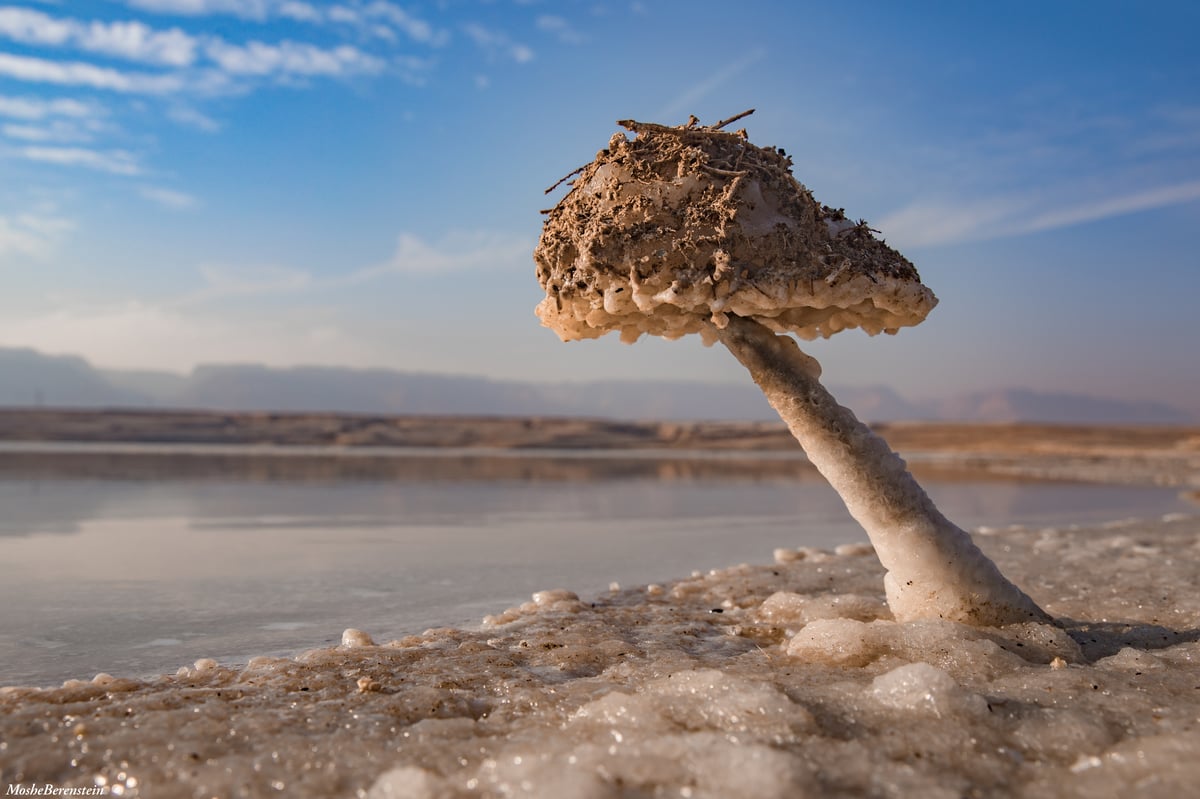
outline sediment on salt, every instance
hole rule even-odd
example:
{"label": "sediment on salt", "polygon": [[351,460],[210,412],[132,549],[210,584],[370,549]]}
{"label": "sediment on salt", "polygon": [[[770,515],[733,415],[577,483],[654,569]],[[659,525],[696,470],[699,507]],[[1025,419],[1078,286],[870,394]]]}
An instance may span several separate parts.
{"label": "sediment on salt", "polygon": [[108,787],[120,795],[364,796],[369,797],[632,796],[757,797],[922,795],[1183,796],[1200,778],[1200,596],[1200,519],[1176,516],[1089,529],[991,531],[979,543],[1059,620],[982,629],[940,620],[896,623],[883,602],[880,567],[869,547],[778,551],[773,564],[736,566],[654,586],[619,589],[591,598],[549,589],[469,630],[439,629],[381,645],[364,631],[347,630],[340,646],[288,658],[257,658],[244,666],[202,661],[158,680],[136,681],[105,675],[51,689],[0,689],[0,776],[10,783]]}

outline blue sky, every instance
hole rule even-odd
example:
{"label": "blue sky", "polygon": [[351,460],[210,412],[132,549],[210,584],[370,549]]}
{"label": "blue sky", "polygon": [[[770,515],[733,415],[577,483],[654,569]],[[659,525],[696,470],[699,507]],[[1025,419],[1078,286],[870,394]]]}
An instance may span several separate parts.
{"label": "blue sky", "polygon": [[1182,2],[858,2],[427,2],[255,0],[46,1],[0,4],[0,343],[84,356],[102,367],[188,370],[198,363],[336,364],[558,380],[654,377],[744,381],[731,357],[696,340],[561,343],[532,316],[539,294],[530,255],[549,199],[541,191],[603,148],[620,117],[681,124],[692,113],[708,123],[754,106],[745,124],[756,144],[783,146],[796,160],[795,173],[822,201],[867,219],[915,262],[942,302],[924,324],[889,338],[849,332],[810,346],[833,384],[885,384],[914,397],[1011,385],[1164,401],[1200,413],[1196,320],[1200,285],[1195,240],[1200,225],[1200,5]]}

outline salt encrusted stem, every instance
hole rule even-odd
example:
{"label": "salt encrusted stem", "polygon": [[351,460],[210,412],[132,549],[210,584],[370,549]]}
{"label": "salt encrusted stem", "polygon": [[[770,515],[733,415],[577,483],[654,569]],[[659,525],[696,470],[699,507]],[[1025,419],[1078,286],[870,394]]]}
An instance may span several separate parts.
{"label": "salt encrusted stem", "polygon": [[819,381],[819,366],[788,336],[778,336],[753,320],[731,316],[728,326],[718,331],[719,340],[742,362],[814,464],[840,495],[851,514],[866,531],[886,571],[885,590],[895,619],[943,618],[976,625],[994,626],[1034,620],[1045,621],[1050,617],[1002,575],[996,566],[974,545],[968,534],[946,519],[907,470],[905,462],[849,410],[839,405]]}

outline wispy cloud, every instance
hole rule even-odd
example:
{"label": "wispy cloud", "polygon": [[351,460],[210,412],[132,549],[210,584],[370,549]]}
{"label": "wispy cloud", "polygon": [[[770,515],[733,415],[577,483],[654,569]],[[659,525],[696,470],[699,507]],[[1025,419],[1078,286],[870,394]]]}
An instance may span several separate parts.
{"label": "wispy cloud", "polygon": [[184,16],[202,16],[216,14],[228,14],[247,19],[260,20],[266,19],[272,10],[281,5],[292,5],[288,3],[270,2],[266,0],[127,0],[127,5],[132,8],[157,13]]}
{"label": "wispy cloud", "polygon": [[14,120],[0,125],[0,136],[13,140],[40,143],[83,143],[92,141],[96,135],[111,127],[105,120],[106,112],[102,107],[95,103],[63,98],[50,99],[46,98],[0,96],[0,119]]}
{"label": "wispy cloud", "polygon": [[1010,222],[1021,210],[1022,204],[1010,198],[977,201],[970,203],[918,202],[897,210],[879,219],[871,220],[871,225],[882,232],[889,242],[902,246],[926,246],[1005,236]]}
{"label": "wispy cloud", "polygon": [[70,38],[74,32],[69,24],[57,21],[47,15],[32,9],[13,7],[0,7],[0,35],[20,42],[39,44],[62,44]]}
{"label": "wispy cloud", "polygon": [[338,76],[363,73],[369,74],[381,72],[385,65],[384,61],[348,45],[326,50],[310,44],[285,41],[274,45],[256,41],[239,46],[222,41],[213,41],[206,48],[206,53],[226,73],[234,75],[268,76],[273,75],[324,76]]}
{"label": "wispy cloud", "polygon": [[395,41],[402,36],[414,42],[434,46],[444,45],[449,40],[449,33],[438,29],[427,21],[392,3],[377,0],[373,2],[353,2],[333,5],[321,10],[310,6],[303,11],[305,21],[321,24],[330,23],[349,27],[364,35]]}
{"label": "wispy cloud", "polygon": [[[139,21],[100,22],[53,16],[33,9],[0,6],[0,35],[25,44],[69,48],[79,52],[109,56],[169,69],[161,73],[131,72],[81,61],[67,61],[31,56],[0,53],[0,75],[31,82],[76,86],[126,93],[160,94],[234,89],[232,80],[249,78],[336,77],[384,72],[389,60],[348,44],[327,47],[299,40],[232,42],[215,35],[192,35],[176,27],[157,30]],[[254,20],[277,16],[306,21],[344,24],[395,40],[397,30],[410,39],[432,45],[443,43],[446,37],[430,24],[388,1],[322,6],[299,2],[226,3],[209,0],[143,0],[129,4],[135,8],[163,13],[194,15],[229,13]],[[398,55],[393,63],[401,77],[413,83],[427,65],[416,56]],[[186,68],[202,66],[202,60],[211,64],[206,70],[188,75]],[[522,58],[523,49],[513,44],[514,57]],[[503,39],[491,37],[498,45]]]}
{"label": "wispy cloud", "polygon": [[301,291],[313,286],[313,281],[310,274],[302,270],[276,266],[253,267],[239,266],[235,268],[210,264],[199,267],[199,271],[206,285],[198,292],[188,296],[188,302],[235,296],[259,295]]}
{"label": "wispy cloud", "polygon": [[281,17],[303,22],[318,23],[322,21],[323,17],[322,11],[311,3],[289,0],[279,3],[277,10]]}
{"label": "wispy cloud", "polygon": [[[111,0],[123,6],[130,19],[86,18],[75,4],[45,2],[39,7],[0,4],[0,38],[26,45],[7,52],[0,48],[0,81],[26,82],[34,93],[61,86],[78,97],[60,98],[0,95],[0,120],[14,120],[0,126],[3,139],[31,145],[22,150],[6,149],[4,156],[125,175],[143,174],[143,168],[127,150],[161,145],[159,129],[146,121],[154,114],[188,128],[216,134],[224,129],[221,118],[210,113],[213,99],[245,96],[271,85],[305,90],[318,82],[375,78],[424,87],[437,66],[451,59],[434,52],[452,41],[450,28],[414,9],[388,0]],[[535,58],[533,49],[503,30],[477,23],[453,28],[463,51],[475,61],[527,63]],[[527,31],[535,27],[565,43],[578,43],[582,38],[564,15],[523,16]],[[239,25],[199,23],[198,18],[219,15],[237,17]],[[140,133],[133,148],[132,125],[124,129],[119,119],[136,115]],[[127,102],[102,103],[92,98],[108,94],[138,98]],[[481,88],[490,81],[483,68],[472,69]],[[455,14],[436,6],[442,21],[454,18]]]}
{"label": "wispy cloud", "polygon": [[6,315],[0,318],[0,341],[34,347],[44,352],[81,353],[99,367],[185,371],[199,364],[240,362],[287,366],[303,363],[333,363],[351,366],[378,364],[388,354],[377,340],[352,334],[341,317],[322,308],[299,308],[275,315],[239,314],[211,307],[182,308],[135,300],[107,306],[60,306],[51,311],[24,316]]}
{"label": "wispy cloud", "polygon": [[411,233],[400,233],[395,251],[385,263],[359,270],[351,276],[350,281],[360,282],[391,274],[425,274],[434,275],[460,272],[509,268],[527,259],[535,244],[524,236],[504,232],[454,232],[435,243],[431,243]]}
{"label": "wispy cloud", "polygon": [[956,202],[917,202],[875,221],[874,225],[892,241],[903,246],[933,246],[952,243],[987,240],[1052,230],[1200,200],[1200,181],[1189,181],[1143,189],[1114,192],[1104,200],[1094,201],[1077,194],[1075,199],[1048,205],[1043,198],[1008,197]]}
{"label": "wispy cloud", "polygon": [[526,45],[513,41],[506,32],[487,28],[478,24],[472,23],[464,26],[463,30],[471,41],[475,43],[489,58],[503,58],[511,60],[517,63],[526,63],[533,60],[535,56],[534,51]]}
{"label": "wispy cloud", "polygon": [[123,93],[164,94],[180,91],[187,84],[179,74],[159,74],[123,71],[84,62],[62,62],[39,58],[0,53],[0,75],[22,81],[60,85],[86,87]]}
{"label": "wispy cloud", "polygon": [[752,50],[745,55],[724,65],[697,83],[685,89],[671,102],[659,112],[659,119],[668,120],[693,111],[703,98],[738,76],[748,68],[765,57],[768,51],[760,47]]}
{"label": "wispy cloud", "polygon": [[1157,156],[1187,153],[1196,154],[1200,149],[1200,106],[1173,103],[1154,108],[1147,123],[1139,127],[1142,135],[1129,147],[1132,154]]}
{"label": "wispy cloud", "polygon": [[[204,264],[197,269],[197,288],[176,297],[142,297],[107,306],[62,301],[50,312],[0,316],[0,342],[16,342],[48,352],[81,353],[98,364],[108,367],[186,369],[201,363],[240,361],[281,366],[320,363],[362,366],[394,363],[397,356],[393,340],[379,334],[379,323],[365,319],[352,308],[325,304],[337,290],[376,281],[402,281],[416,275],[431,279],[487,270],[524,269],[534,243],[523,235],[493,231],[466,231],[429,241],[408,232],[399,234],[395,253],[382,264],[358,270],[344,277],[318,277],[305,270],[282,265]],[[0,217],[0,246],[35,251],[43,245],[34,240],[32,228]],[[236,303],[229,300],[266,297],[275,305],[272,314],[261,313],[261,302]]]}
{"label": "wispy cloud", "polygon": [[165,31],[154,31],[144,24],[135,22],[116,22],[107,24],[92,22],[82,29],[77,38],[80,47],[84,50],[141,62],[178,67],[187,66],[194,62],[197,40],[176,27]]}
{"label": "wispy cloud", "polygon": [[167,111],[167,117],[178,124],[208,133],[215,133],[220,131],[222,126],[219,121],[190,105],[174,105]]}
{"label": "wispy cloud", "polygon": [[1182,204],[1200,199],[1200,180],[1152,188],[1128,193],[1097,202],[1089,202],[1047,210],[1026,221],[1022,232],[1032,232],[1052,229]]}
{"label": "wispy cloud", "polygon": [[11,255],[24,255],[37,258],[42,258],[49,254],[63,235],[74,227],[73,223],[60,217],[29,213],[23,213],[12,217],[0,216],[0,256]]}
{"label": "wispy cloud", "polygon": [[15,224],[6,217],[0,216],[0,256],[6,256],[20,254],[35,256],[39,255],[44,249],[44,241],[30,231]]}
{"label": "wispy cloud", "polygon": [[534,245],[526,236],[495,231],[460,231],[431,242],[411,233],[400,232],[394,253],[382,263],[357,269],[341,276],[317,277],[305,270],[280,265],[206,264],[197,269],[203,283],[201,287],[165,304],[164,307],[188,306],[234,297],[292,294],[310,294],[402,276],[419,275],[433,277],[472,272],[524,268]]}
{"label": "wispy cloud", "polygon": [[8,124],[0,125],[0,135],[10,139],[32,142],[79,143],[91,141],[94,133],[70,120],[54,120],[46,124]]}
{"label": "wispy cloud", "polygon": [[570,22],[561,16],[553,15],[541,15],[536,20],[536,25],[539,30],[553,35],[560,41],[566,44],[575,45],[582,43],[587,39],[573,27]]}
{"label": "wispy cloud", "polygon": [[94,103],[67,98],[48,99],[37,97],[22,97],[0,96],[0,117],[35,121],[57,116],[79,118],[99,116],[99,110]]}
{"label": "wispy cloud", "polygon": [[[235,297],[321,294],[334,289],[398,277],[418,275],[432,277],[474,272],[524,268],[534,245],[526,236],[495,231],[460,231],[431,242],[409,232],[400,233],[393,254],[382,263],[357,269],[341,276],[317,277],[305,270],[280,265],[206,264],[197,269],[203,283],[200,287],[176,299],[161,304],[165,308],[185,307]],[[143,187],[144,196],[150,187]]]}
{"label": "wispy cloud", "polygon": [[66,46],[87,52],[146,63],[179,67],[193,64],[197,43],[196,39],[178,28],[157,31],[138,21],[103,22],[99,21],[82,22],[71,18],[56,18],[36,10],[11,7],[0,7],[0,35],[21,43],[39,45]]}
{"label": "wispy cloud", "polygon": [[300,0],[128,0],[127,5],[135,9],[154,13],[187,16],[231,15],[242,19],[263,22],[275,17],[315,25],[331,24],[350,27],[361,35],[394,41],[402,36],[417,43],[440,47],[448,41],[450,35],[424,19],[394,3],[383,0],[347,0],[333,4],[304,2]]}
{"label": "wispy cloud", "polygon": [[78,166],[119,175],[138,175],[142,171],[135,157],[130,153],[122,150],[104,151],[74,147],[28,146],[17,151],[20,156],[28,160],[64,166]]}
{"label": "wispy cloud", "polygon": [[437,46],[445,45],[449,38],[447,31],[440,30],[428,22],[392,3],[378,1],[365,4],[364,9],[369,19],[385,21],[414,41]]}
{"label": "wispy cloud", "polygon": [[142,186],[139,191],[142,197],[157,204],[171,209],[184,210],[194,207],[199,203],[194,196],[187,193],[163,187],[149,186]]}

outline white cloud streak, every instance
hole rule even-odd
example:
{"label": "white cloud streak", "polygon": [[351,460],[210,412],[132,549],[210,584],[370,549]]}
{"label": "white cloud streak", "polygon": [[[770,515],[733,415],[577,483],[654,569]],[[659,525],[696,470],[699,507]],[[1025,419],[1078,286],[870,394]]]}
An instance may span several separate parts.
{"label": "white cloud streak", "polygon": [[[70,18],[57,18],[33,9],[0,6],[0,35],[25,44],[71,48],[88,53],[116,57],[173,70],[156,74],[125,71],[81,61],[66,61],[0,52],[0,76],[31,82],[84,87],[124,93],[159,94],[229,90],[235,85],[230,80],[253,78],[337,77],[384,72],[389,62],[351,45],[324,47],[301,41],[233,43],[216,36],[193,36],[176,27],[159,31],[139,22],[85,22]],[[129,4],[142,10],[191,15],[230,13],[246,18],[263,19],[271,15],[306,21],[343,23],[380,33],[393,40],[392,25],[414,40],[434,44],[444,38],[430,25],[389,2],[321,7],[302,2],[215,2],[211,0],[140,0]],[[425,65],[411,56],[398,59],[395,65],[404,79],[414,83]],[[183,70],[197,65],[202,56],[217,69],[188,75]]]}
{"label": "white cloud streak", "polygon": [[535,244],[523,236],[491,232],[462,232],[451,234],[435,244],[427,242],[420,237],[407,232],[399,234],[395,251],[385,263],[358,271],[350,277],[350,282],[362,282],[390,274],[417,274],[436,275],[459,272],[504,269],[527,260]]}
{"label": "white cloud streak", "polygon": [[586,37],[581,34],[564,18],[556,15],[541,15],[536,20],[536,25],[538,29],[554,36],[563,44],[577,45],[586,41]]}
{"label": "white cloud streak", "polygon": [[79,353],[95,364],[110,368],[151,369],[186,371],[199,364],[240,362],[284,366],[306,363],[334,363],[355,366],[377,365],[386,354],[378,344],[352,335],[320,309],[295,309],[281,314],[244,316],[196,308],[172,308],[138,300],[107,307],[63,308],[33,316],[0,318],[0,340],[10,345],[31,346],[45,353]]}
{"label": "white cloud streak", "polygon": [[28,160],[64,166],[78,166],[113,174],[130,176],[140,174],[142,170],[133,155],[125,151],[101,151],[83,148],[71,147],[30,146],[19,149],[16,153]]}
{"label": "white cloud streak", "polygon": [[533,60],[535,56],[533,50],[527,46],[513,41],[507,34],[501,31],[489,29],[474,23],[464,25],[463,30],[474,43],[491,58],[503,57],[518,63],[526,63]]}
{"label": "white cloud streak", "polygon": [[145,63],[177,67],[188,66],[194,62],[197,40],[178,28],[157,31],[138,21],[84,22],[68,18],[55,18],[36,10],[10,7],[0,7],[0,36],[25,44],[73,47],[83,51]]}
{"label": "white cloud streak", "polygon": [[83,62],[63,62],[31,57],[0,53],[0,75],[22,81],[60,85],[86,87],[123,93],[166,94],[179,91],[185,87],[184,79],[178,74],[154,74],[122,71]]}
{"label": "white cloud streak", "polygon": [[432,242],[410,232],[399,233],[394,253],[383,263],[359,269],[341,277],[318,278],[303,270],[279,266],[237,266],[203,265],[199,270],[205,286],[170,304],[182,306],[235,296],[276,295],[291,293],[320,292],[350,285],[357,285],[398,276],[419,276],[435,277],[462,273],[524,268],[534,245],[526,236],[493,231],[459,231]]}
{"label": "white cloud streak", "polygon": [[38,44],[61,45],[68,41],[74,33],[72,25],[68,22],[56,20],[36,10],[13,7],[0,7],[0,35],[23,43]]}
{"label": "white cloud streak", "polygon": [[996,239],[1063,228],[1200,200],[1200,181],[1190,181],[1133,191],[1116,192],[1102,201],[1080,200],[1060,203],[1048,209],[1044,203],[1029,198],[1011,197],[952,203],[916,203],[877,220],[876,226],[892,241],[903,246],[935,246],[945,244]]}
{"label": "white cloud streak", "polygon": [[881,231],[889,242],[902,246],[925,246],[1002,237],[1007,223],[1020,210],[1019,205],[1009,198],[969,203],[915,203],[871,222],[872,226]]}
{"label": "white cloud streak", "polygon": [[0,117],[4,117],[29,121],[38,121],[53,117],[85,118],[99,116],[99,110],[94,104],[68,98],[52,99],[29,97],[0,96]]}
{"label": "white cloud streak", "polygon": [[[189,90],[200,92],[227,90],[233,87],[232,78],[343,77],[364,74],[378,74],[388,67],[384,60],[347,45],[327,49],[306,43],[287,41],[271,44],[255,41],[240,46],[214,38],[205,44],[204,51],[219,69],[189,76],[181,72],[155,74],[124,71],[83,62],[66,62],[0,53],[0,75],[28,82],[91,88],[128,94],[164,95],[179,94]],[[412,72],[414,64],[406,61],[401,65]]]}
{"label": "white cloud streak", "polygon": [[297,75],[302,76],[337,76],[379,73],[385,66],[385,62],[346,44],[329,50],[304,43],[286,41],[273,45],[255,41],[242,45],[235,45],[222,41],[213,41],[206,48],[206,53],[225,73],[237,76]]}
{"label": "white cloud streak", "polygon": [[52,120],[49,124],[36,125],[28,124],[8,124],[0,125],[0,134],[6,138],[23,141],[44,143],[48,142],[63,143],[74,143],[87,142],[93,140],[93,134],[73,121],[60,120]]}
{"label": "white cloud streak", "polygon": [[177,67],[189,66],[194,62],[197,43],[196,39],[175,27],[166,31],[154,31],[140,22],[118,22],[107,24],[91,22],[78,39],[81,49],[135,61]]}
{"label": "white cloud streak", "polygon": [[698,104],[703,98],[738,76],[748,68],[765,57],[767,53],[764,48],[756,48],[741,58],[726,64],[699,82],[682,91],[675,99],[659,112],[659,119],[668,120],[686,113],[694,113]]}
{"label": "white cloud streak", "polygon": [[185,105],[179,105],[171,108],[167,113],[168,118],[180,125],[209,133],[215,133],[220,131],[222,127],[221,123],[193,107]]}
{"label": "white cloud streak", "polygon": [[281,4],[262,0],[127,0],[127,5],[133,8],[154,13],[182,16],[204,16],[218,14],[227,14],[246,19],[263,20],[269,16],[271,9]]}
{"label": "white cloud streak", "polygon": [[322,22],[322,14],[316,7],[309,3],[305,2],[281,2],[278,7],[278,14],[282,17],[302,22],[317,23]]}
{"label": "white cloud streak", "polygon": [[1025,222],[1023,233],[1059,228],[1134,213],[1182,204],[1200,199],[1200,181],[1191,181],[1185,183],[1163,186],[1113,197],[1099,202],[1089,202],[1044,212]]}
{"label": "white cloud streak", "polygon": [[0,256],[24,255],[35,258],[45,258],[65,233],[71,230],[75,225],[64,218],[25,213],[12,217],[0,216]]}
{"label": "white cloud streak", "polygon": [[233,268],[214,265],[203,265],[199,271],[206,284],[204,288],[187,298],[186,303],[238,296],[248,296],[297,292],[313,287],[311,274],[301,270],[275,266],[250,268],[244,267]]}
{"label": "white cloud streak", "polygon": [[138,191],[142,197],[164,207],[176,210],[185,210],[195,207],[198,203],[194,196],[180,191],[161,187],[149,186],[144,186]]}
{"label": "white cloud streak", "polygon": [[[430,242],[410,233],[400,233],[395,253],[382,266],[362,270],[346,278],[319,278],[303,270],[284,266],[204,265],[197,270],[199,284],[193,292],[174,298],[139,298],[104,307],[59,302],[53,310],[0,316],[0,342],[51,352],[79,353],[94,363],[110,367],[185,370],[201,363],[255,362],[278,366],[324,363],[352,366],[412,366],[424,356],[397,353],[394,332],[410,324],[393,318],[383,322],[364,317],[354,305],[332,305],[337,289],[375,280],[405,283],[415,274],[427,277],[458,275],[468,271],[525,268],[533,242],[522,235],[493,231],[463,232]],[[0,217],[0,246],[36,249],[42,246],[30,238],[31,228],[8,221],[21,235],[7,237],[4,217]],[[260,302],[235,303],[228,299],[270,297],[272,312],[264,313]]]}
{"label": "white cloud streak", "polygon": [[415,16],[392,3],[379,1],[370,3],[364,7],[364,12],[369,19],[380,20],[390,24],[402,32],[409,38],[416,42],[438,46],[443,44],[449,39],[446,32],[435,29],[433,25]]}
{"label": "white cloud streak", "polygon": [[525,236],[493,231],[464,231],[447,235],[436,242],[430,242],[412,233],[400,232],[394,253],[383,263],[363,268],[340,277],[318,278],[306,271],[283,266],[203,265],[198,270],[205,285],[163,307],[183,307],[231,297],[311,293],[403,276],[435,277],[462,273],[524,268],[535,243]]}
{"label": "white cloud streak", "polygon": [[[0,256],[25,255],[37,257],[43,253],[45,248],[45,242],[31,231],[15,224],[7,218],[0,216]],[[0,274],[4,273],[0,269]]]}
{"label": "white cloud streak", "polygon": [[395,41],[398,33],[415,42],[432,46],[441,46],[449,40],[448,34],[396,4],[385,0],[348,0],[342,3],[313,3],[300,0],[126,0],[129,7],[154,13],[187,16],[231,15],[242,19],[264,22],[272,18],[281,18],[313,25],[333,24],[352,27],[360,34]]}
{"label": "white cloud streak", "polygon": [[[398,50],[401,39],[435,49],[449,42],[451,34],[390,0],[340,0],[334,3],[311,0],[114,0],[137,12],[191,18],[221,14],[263,24],[263,33],[276,32],[270,21],[284,21],[292,38],[271,41],[265,36],[233,41],[200,27],[149,24],[138,19],[110,21],[55,14],[71,5],[47,2],[45,9],[0,4],[0,38],[30,46],[19,51],[0,51],[0,79],[73,89],[77,94],[110,93],[163,99],[161,114],[180,125],[211,133],[219,132],[223,125],[204,110],[207,99],[249,93],[266,84],[302,87],[315,80],[381,75],[416,86],[423,85],[437,62],[430,57]],[[100,133],[120,133],[120,127],[104,118],[130,106],[112,105],[109,110],[92,101],[0,95],[0,122],[0,137],[27,146],[6,149],[5,156],[130,176],[144,173],[136,157],[101,140]],[[470,24],[465,37],[489,58],[524,63],[534,59],[533,50],[501,31]],[[543,30],[566,40],[576,36],[564,18],[549,15],[538,21]],[[320,40],[310,41],[296,25],[321,27]],[[179,198],[143,196],[170,206],[183,207]],[[139,113],[151,106],[134,103]],[[132,62],[123,67],[111,58]]]}

